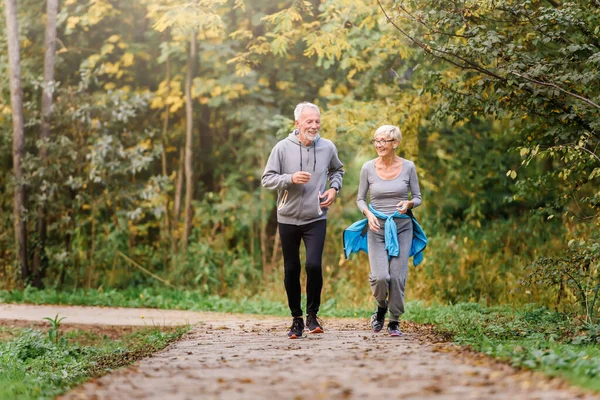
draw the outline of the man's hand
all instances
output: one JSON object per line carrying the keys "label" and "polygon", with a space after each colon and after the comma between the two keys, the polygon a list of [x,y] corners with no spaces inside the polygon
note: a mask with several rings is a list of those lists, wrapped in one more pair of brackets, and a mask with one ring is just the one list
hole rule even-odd
{"label": "man's hand", "polygon": [[320,204],[321,207],[328,207],[332,204],[335,199],[337,195],[337,191],[335,189],[331,188],[330,188],[322,194],[319,198],[324,200],[321,201]]}
{"label": "man's hand", "polygon": [[292,183],[295,184],[305,184],[310,181],[311,177],[311,174],[307,172],[303,171],[297,171],[299,172],[295,172],[292,176]]}

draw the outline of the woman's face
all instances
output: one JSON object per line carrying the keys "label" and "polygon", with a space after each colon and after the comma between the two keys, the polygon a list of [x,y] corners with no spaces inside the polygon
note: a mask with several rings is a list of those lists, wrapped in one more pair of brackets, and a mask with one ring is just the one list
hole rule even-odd
{"label": "woman's face", "polygon": [[387,156],[395,152],[395,146],[397,146],[397,141],[392,139],[388,139],[385,135],[378,135],[374,137],[374,146],[379,157]]}

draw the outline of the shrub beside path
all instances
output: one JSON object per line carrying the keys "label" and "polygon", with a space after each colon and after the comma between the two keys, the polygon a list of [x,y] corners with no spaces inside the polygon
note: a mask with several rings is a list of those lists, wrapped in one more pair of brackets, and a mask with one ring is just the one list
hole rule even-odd
{"label": "shrub beside path", "polygon": [[373,334],[368,328],[366,319],[324,319],[325,333],[290,341],[286,336],[290,318],[198,312],[116,308],[13,305],[0,304],[0,319],[33,318],[58,315],[67,317],[62,323],[105,325],[195,324],[194,328],[179,341],[148,358],[140,360],[131,367],[122,369],[93,380],[64,395],[61,399],[259,399],[267,398],[356,399],[384,398],[423,399],[600,399],[599,395],[590,394],[571,387],[557,379],[548,379],[539,374],[515,369],[445,342],[436,336],[426,327],[403,323],[404,336],[392,339],[383,333]]}

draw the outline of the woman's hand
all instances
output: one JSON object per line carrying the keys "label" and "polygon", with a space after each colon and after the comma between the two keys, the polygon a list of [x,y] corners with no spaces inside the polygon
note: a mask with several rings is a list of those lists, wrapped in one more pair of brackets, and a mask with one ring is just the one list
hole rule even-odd
{"label": "woman's hand", "polygon": [[378,232],[381,227],[378,218],[372,213],[368,210],[365,210],[365,216],[367,217],[368,221],[369,229],[374,232]]}
{"label": "woman's hand", "polygon": [[413,208],[414,204],[413,201],[403,200],[404,201],[400,201],[396,206],[397,211],[401,214],[406,214],[409,209]]}

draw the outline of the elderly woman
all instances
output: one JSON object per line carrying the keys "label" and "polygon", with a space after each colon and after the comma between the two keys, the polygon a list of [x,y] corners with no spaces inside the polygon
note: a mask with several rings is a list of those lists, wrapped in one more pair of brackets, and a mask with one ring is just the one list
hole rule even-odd
{"label": "elderly woman", "polygon": [[[402,336],[399,326],[399,318],[404,312],[404,297],[408,268],[408,258],[414,254],[415,266],[422,258],[421,253],[426,243],[425,235],[414,219],[410,210],[421,204],[421,195],[415,166],[413,162],[402,158],[396,155],[396,150],[402,138],[399,127],[385,124],[376,130],[372,142],[379,157],[366,162],[362,167],[357,198],[357,204],[361,212],[366,216],[369,229],[367,239],[370,268],[370,286],[378,306],[377,311],[371,316],[371,328],[376,333],[383,329],[388,308],[390,312],[387,330],[390,336]],[[413,226],[417,229],[420,243],[413,244]],[[368,191],[370,195],[370,206],[366,201]]]}

